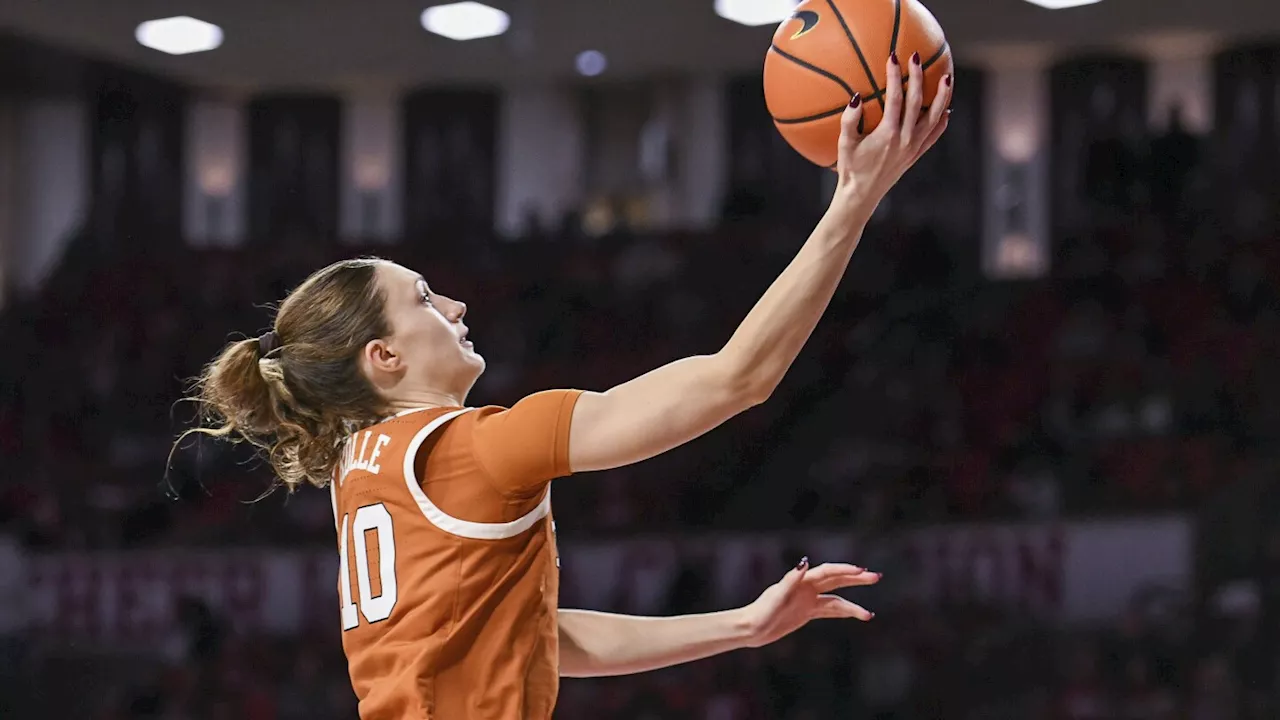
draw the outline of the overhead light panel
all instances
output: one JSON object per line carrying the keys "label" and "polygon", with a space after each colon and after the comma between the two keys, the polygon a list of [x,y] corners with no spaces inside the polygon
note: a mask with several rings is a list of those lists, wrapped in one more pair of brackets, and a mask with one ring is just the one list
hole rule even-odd
{"label": "overhead light panel", "polygon": [[749,26],[760,26],[780,23],[793,13],[799,0],[715,0],[715,13],[721,17],[736,23]]}
{"label": "overhead light panel", "polygon": [[1052,10],[1065,9],[1095,4],[1102,0],[1025,0],[1028,2],[1043,8]]}
{"label": "overhead light panel", "polygon": [[143,46],[162,52],[174,55],[182,55],[212,50],[218,48],[223,43],[223,31],[219,26],[188,16],[177,16],[143,22],[136,29],[135,38]]}
{"label": "overhead light panel", "polygon": [[578,54],[575,60],[575,66],[578,72],[583,76],[592,77],[600,75],[607,69],[607,58],[602,52],[595,50],[587,50]]}
{"label": "overhead light panel", "polygon": [[421,16],[422,26],[428,31],[452,39],[462,41],[497,36],[506,32],[510,24],[510,17],[506,12],[477,2],[467,1],[434,6],[424,10]]}

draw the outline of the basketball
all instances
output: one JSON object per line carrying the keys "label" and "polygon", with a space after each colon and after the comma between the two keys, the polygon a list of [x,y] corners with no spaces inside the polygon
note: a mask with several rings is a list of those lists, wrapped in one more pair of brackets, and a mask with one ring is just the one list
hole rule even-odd
{"label": "basketball", "polygon": [[953,72],[953,61],[942,28],[930,12],[918,0],[803,0],[776,31],[764,64],[764,92],[768,110],[785,141],[807,159],[823,167],[835,167],[842,114],[854,93],[861,93],[863,111],[860,130],[869,134],[882,118],[885,100],[886,62],[891,52],[898,55],[905,82],[911,55],[919,53],[925,78],[924,103],[930,102],[943,76]]}

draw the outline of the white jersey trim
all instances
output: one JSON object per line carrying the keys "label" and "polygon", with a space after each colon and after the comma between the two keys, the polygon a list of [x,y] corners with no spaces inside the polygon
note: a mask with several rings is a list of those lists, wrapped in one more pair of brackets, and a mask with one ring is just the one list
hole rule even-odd
{"label": "white jersey trim", "polygon": [[484,523],[462,520],[445,513],[428,498],[417,477],[415,469],[415,459],[420,447],[434,432],[453,419],[473,409],[465,408],[444,414],[431,422],[416,433],[405,452],[404,461],[404,477],[409,491],[427,520],[443,531],[462,538],[481,540],[499,540],[515,537],[528,530],[540,520],[549,515],[551,508],[550,485],[538,506],[517,520],[504,523]]}
{"label": "white jersey trim", "polygon": [[384,418],[379,422],[385,422],[412,414],[431,409],[435,406],[421,406],[423,407],[412,408],[400,411]]}
{"label": "white jersey trim", "polygon": [[336,479],[331,479],[330,484],[329,482],[330,488],[331,502],[335,525],[335,529],[338,525],[338,505],[336,493],[337,482]]}

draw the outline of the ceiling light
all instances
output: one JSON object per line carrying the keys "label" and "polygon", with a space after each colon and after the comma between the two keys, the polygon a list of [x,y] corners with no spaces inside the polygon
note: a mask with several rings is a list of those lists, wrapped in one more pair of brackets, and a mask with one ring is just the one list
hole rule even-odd
{"label": "ceiling light", "polygon": [[599,51],[595,50],[587,50],[578,54],[575,60],[575,66],[578,72],[582,75],[590,77],[597,76],[603,73],[607,67],[607,59],[605,55]]}
{"label": "ceiling light", "polygon": [[1102,0],[1026,0],[1026,1],[1043,8],[1053,10],[1070,8],[1094,4]]}
{"label": "ceiling light", "polygon": [[223,40],[223,31],[219,26],[188,16],[178,16],[142,22],[136,29],[135,38],[143,46],[173,55],[180,55],[213,50],[220,46]]}
{"label": "ceiling light", "polygon": [[467,1],[429,7],[422,12],[421,21],[424,28],[430,32],[459,41],[476,39],[500,35],[507,31],[510,24],[510,17],[506,12],[477,2]]}
{"label": "ceiling light", "polygon": [[716,14],[730,21],[749,26],[756,26],[780,23],[792,14],[799,0],[715,0],[715,10]]}

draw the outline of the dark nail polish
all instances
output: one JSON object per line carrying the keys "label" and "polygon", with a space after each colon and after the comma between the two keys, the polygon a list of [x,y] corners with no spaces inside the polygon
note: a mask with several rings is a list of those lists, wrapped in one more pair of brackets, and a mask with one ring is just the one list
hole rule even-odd
{"label": "dark nail polish", "polygon": [[952,77],[949,73],[948,75],[944,76],[944,84],[949,87],[952,85]]}
{"label": "dark nail polish", "polygon": [[911,61],[913,65],[920,65],[920,56],[918,52],[914,52],[911,57]]}
{"label": "dark nail polish", "polygon": [[800,561],[796,567],[797,570],[804,570],[808,566],[809,562],[809,558],[805,555]]}
{"label": "dark nail polish", "polygon": [[900,64],[898,58],[896,54],[891,54],[891,56],[890,60],[894,65],[898,65]]}
{"label": "dark nail polish", "polygon": [[852,97],[849,103],[849,107],[856,108],[860,106],[861,100],[860,93],[855,93]]}

